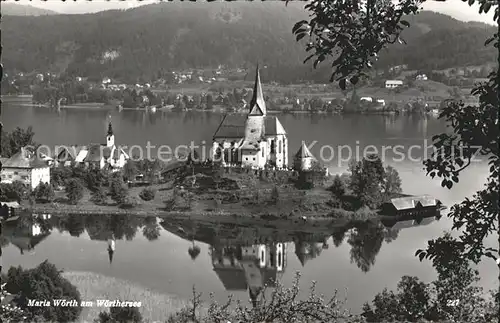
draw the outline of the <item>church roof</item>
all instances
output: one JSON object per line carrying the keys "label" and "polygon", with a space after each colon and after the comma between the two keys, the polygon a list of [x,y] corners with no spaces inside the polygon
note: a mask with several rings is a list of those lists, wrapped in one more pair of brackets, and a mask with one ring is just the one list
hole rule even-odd
{"label": "church roof", "polygon": [[100,162],[103,156],[106,160],[107,159],[111,156],[111,148],[110,148],[103,144],[91,144],[88,148],[88,152],[84,160],[86,162]]}
{"label": "church roof", "polygon": [[250,106],[250,111],[249,115],[252,116],[265,116],[267,112],[266,110],[266,106],[263,94],[260,78],[260,74],[258,66],[257,65],[256,72],[256,77],[254,86],[252,99],[250,101],[249,108]]}
{"label": "church roof", "polygon": [[[245,127],[247,119],[247,116],[243,115],[226,115],[219,126],[214,135],[214,139],[221,138],[231,138],[240,139],[245,137]],[[276,116],[264,116],[264,136],[271,136],[281,134],[286,135],[286,131],[279,120]]]}
{"label": "church roof", "polygon": [[300,158],[315,158],[309,150],[306,145],[304,141],[303,141],[300,148],[299,149],[295,155],[295,157]]}
{"label": "church roof", "polygon": [[246,290],[248,288],[245,273],[242,268],[229,267],[225,268],[214,268],[214,270],[224,286],[224,288],[228,291]]}
{"label": "church roof", "polygon": [[15,154],[5,161],[2,165],[3,168],[29,168],[27,169],[49,167],[48,163],[40,158],[33,153],[22,147],[19,152]]}

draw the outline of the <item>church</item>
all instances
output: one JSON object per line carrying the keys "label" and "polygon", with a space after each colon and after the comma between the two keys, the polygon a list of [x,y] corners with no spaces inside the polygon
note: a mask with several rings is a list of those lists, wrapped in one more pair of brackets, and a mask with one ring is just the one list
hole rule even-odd
{"label": "church", "polygon": [[237,166],[250,167],[256,169],[262,169],[266,166],[275,167],[278,169],[283,169],[288,167],[288,141],[286,131],[277,117],[267,115],[267,111],[262,89],[260,78],[260,73],[257,66],[252,99],[249,104],[249,113],[246,115],[225,115],[213,137],[212,156],[213,161],[221,162],[225,166]]}
{"label": "church", "polygon": [[123,168],[129,158],[130,158],[123,148],[115,145],[115,138],[111,121],[108,123],[108,130],[106,134],[106,144],[91,144],[87,146],[61,146],[56,153],[55,160],[67,166],[74,164],[80,164],[93,168],[104,169],[106,168],[115,171]]}

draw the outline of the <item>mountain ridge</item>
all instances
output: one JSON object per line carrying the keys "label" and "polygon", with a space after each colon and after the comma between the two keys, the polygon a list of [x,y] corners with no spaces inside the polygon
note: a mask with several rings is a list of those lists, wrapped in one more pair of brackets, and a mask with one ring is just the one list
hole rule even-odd
{"label": "mountain ridge", "polygon": [[[281,74],[293,74],[281,78],[300,78],[300,74],[311,74],[311,64],[303,65],[303,59],[307,56],[303,45],[296,42],[291,30],[295,22],[307,18],[307,13],[303,8],[303,3],[291,3],[287,6],[277,2],[252,2],[208,3],[170,2],[146,5],[128,10],[109,10],[91,14],[43,16],[32,17],[8,16],[3,17],[4,43],[3,62],[6,69],[26,72],[35,71],[53,71],[75,76],[108,77],[133,81],[140,79],[150,79],[172,69],[205,68],[223,65],[234,67],[249,66],[259,62],[274,69],[273,77],[279,79]],[[485,24],[463,22],[442,14],[424,11],[420,15],[408,17],[411,27],[402,33],[409,46],[393,46],[383,52],[377,66],[385,67],[390,65],[405,64],[417,69],[444,68],[467,65],[476,65],[495,59],[495,52],[481,47],[487,37],[494,33],[495,28]],[[327,80],[329,72],[328,64],[324,62],[314,74]],[[29,32],[30,29],[40,31],[35,34]]]}
{"label": "mountain ridge", "polygon": [[1,4],[1,12],[2,16],[31,16],[52,15],[56,15],[60,13],[52,10],[36,7],[31,5],[23,5],[15,3],[10,3],[2,1]]}

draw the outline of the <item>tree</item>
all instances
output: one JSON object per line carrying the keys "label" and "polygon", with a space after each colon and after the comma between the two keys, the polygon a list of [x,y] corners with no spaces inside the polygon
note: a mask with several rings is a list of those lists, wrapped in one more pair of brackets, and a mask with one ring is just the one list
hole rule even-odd
{"label": "tree", "polygon": [[340,198],[345,195],[345,185],[339,175],[336,175],[334,178],[333,182],[329,189],[333,194],[335,197]]}
{"label": "tree", "polygon": [[140,198],[145,201],[149,201],[154,199],[155,198],[156,190],[152,188],[144,188],[139,195]]}
{"label": "tree", "polygon": [[72,171],[70,168],[61,166],[62,167],[56,167],[52,168],[50,173],[51,181],[56,187],[65,185],[67,180],[72,177]]}
{"label": "tree", "polygon": [[91,201],[98,205],[102,205],[106,204],[107,200],[107,190],[102,186],[100,186],[92,192],[91,197]]}
{"label": "tree", "polygon": [[2,130],[1,137],[1,156],[7,158],[8,158],[20,151],[24,147],[29,146],[34,148],[37,144],[33,140],[35,134],[31,126],[25,129],[18,127],[10,133],[8,133]]}
{"label": "tree", "polygon": [[127,201],[125,201],[128,195],[128,189],[121,177],[114,177],[111,182],[110,193],[111,197],[116,203],[121,204],[125,203]]}
{"label": "tree", "polygon": [[385,170],[382,186],[383,193],[384,195],[384,200],[390,199],[394,194],[398,194],[402,193],[401,182],[401,178],[400,180],[399,174],[396,169],[391,166],[387,166]]}
{"label": "tree", "polygon": [[19,203],[28,196],[29,189],[26,185],[19,181],[15,181],[10,184],[4,183],[0,183],[0,200],[5,201],[16,201]]}
{"label": "tree", "polygon": [[109,312],[100,312],[98,318],[93,322],[98,323],[138,323],[142,322],[142,315],[137,307],[111,307]]}
{"label": "tree", "polygon": [[125,164],[123,168],[123,175],[124,177],[127,181],[131,181],[136,178],[135,177],[137,174],[137,167],[135,161],[134,161],[131,159],[129,159]]}
{"label": "tree", "polygon": [[83,197],[84,190],[84,186],[83,185],[79,179],[69,179],[66,185],[65,191],[67,195],[68,199],[71,204],[77,204]]}
{"label": "tree", "polygon": [[272,190],[271,195],[271,200],[274,204],[278,204],[280,197],[280,193],[278,187],[275,185]]}
{"label": "tree", "polygon": [[38,200],[41,200],[47,202],[51,202],[53,201],[55,197],[55,193],[53,187],[50,183],[40,183],[35,189],[32,193],[34,197]]}
{"label": "tree", "polygon": [[350,164],[351,179],[349,186],[353,193],[358,199],[360,203],[373,209],[378,207],[381,201],[381,187],[383,183],[385,174],[382,162],[377,155],[371,155],[364,157],[361,161],[355,162],[355,161]]}
{"label": "tree", "polygon": [[[60,271],[52,264],[46,261],[34,268],[25,270],[20,267],[11,267],[8,272],[5,289],[10,293],[16,295],[13,302],[22,309],[34,315],[43,317],[44,321],[67,322],[75,321],[79,316],[82,310],[80,303],[80,294],[75,286],[62,276]],[[51,306],[28,306],[28,300],[50,300]],[[76,301],[75,306],[54,306],[53,300],[59,300]]]}

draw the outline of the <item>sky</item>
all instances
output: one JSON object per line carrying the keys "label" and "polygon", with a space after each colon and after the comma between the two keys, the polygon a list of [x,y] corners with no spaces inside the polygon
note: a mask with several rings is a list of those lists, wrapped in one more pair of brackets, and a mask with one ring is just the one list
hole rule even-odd
{"label": "sky", "polygon": [[[74,1],[68,0],[64,2],[60,0],[49,0],[45,1],[39,0],[20,0],[15,3],[22,4],[27,4],[38,7],[52,10],[61,13],[74,14],[89,13],[113,9],[127,9],[159,1],[153,0],[113,0],[109,1],[103,0],[92,0],[94,1],[82,0]],[[479,21],[494,24],[493,19],[493,9],[487,14],[479,14],[479,8],[477,4],[471,7],[467,3],[460,0],[448,0],[445,2],[440,2],[429,0],[423,4],[423,10],[430,10],[449,15],[457,19],[465,21]],[[7,2],[13,2],[13,0],[7,0]]]}

